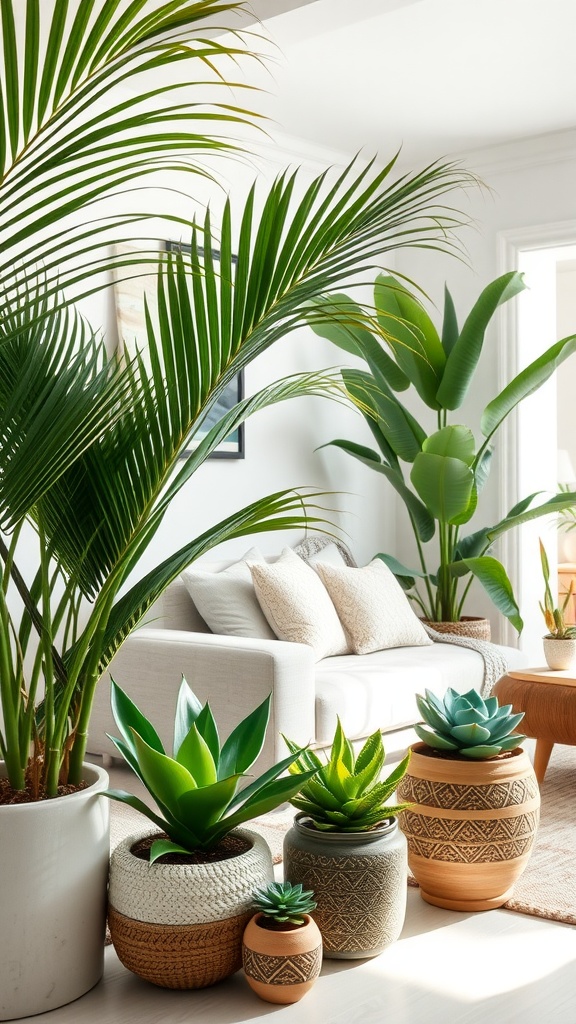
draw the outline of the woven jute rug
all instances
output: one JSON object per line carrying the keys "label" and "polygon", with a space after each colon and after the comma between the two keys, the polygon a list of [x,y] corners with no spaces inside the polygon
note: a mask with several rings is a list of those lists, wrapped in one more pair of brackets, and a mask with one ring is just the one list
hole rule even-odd
{"label": "woven jute rug", "polygon": [[[553,751],[542,789],[541,817],[537,836],[527,868],[515,886],[513,898],[505,904],[504,909],[576,925],[576,747],[556,746]],[[282,844],[285,833],[292,823],[294,812],[292,808],[282,808],[246,824],[263,835],[271,848],[274,864],[282,861]],[[124,805],[111,801],[111,847],[115,846],[124,836],[141,829],[145,820],[139,813]]]}

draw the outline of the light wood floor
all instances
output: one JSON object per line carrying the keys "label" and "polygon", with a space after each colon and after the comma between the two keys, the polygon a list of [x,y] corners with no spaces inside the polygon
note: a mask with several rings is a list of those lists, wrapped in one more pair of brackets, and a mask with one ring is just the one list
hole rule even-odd
{"label": "light wood floor", "polygon": [[[467,914],[442,910],[424,903],[416,889],[409,889],[406,922],[400,939],[377,958],[363,961],[325,960],[317,983],[301,1002],[284,1008],[262,1002],[247,986],[241,972],[217,986],[193,992],[170,992],[145,983],[123,968],[111,947],[106,949],[104,979],[81,1000],[48,1013],[24,1019],[39,1024],[237,1024],[252,1024],[265,1018],[272,1024],[473,1024],[517,1024],[576,1024],[576,928],[504,910]],[[127,786],[120,769],[111,770],[111,784],[134,789],[133,775]]]}
{"label": "light wood floor", "polygon": [[576,928],[502,910],[470,915],[437,909],[424,903],[417,890],[409,889],[406,923],[400,939],[376,959],[360,961],[325,960],[317,984],[300,1002],[286,1008],[261,1002],[245,984],[242,972],[209,989],[192,992],[168,992],[141,981],[122,967],[112,948],[107,948],[104,980],[79,1001],[46,1014],[25,1019],[41,1024],[216,1024],[251,1024],[265,1018],[272,1024],[442,1024],[485,1024],[496,1021],[529,1024],[574,1024],[576,1020]]}

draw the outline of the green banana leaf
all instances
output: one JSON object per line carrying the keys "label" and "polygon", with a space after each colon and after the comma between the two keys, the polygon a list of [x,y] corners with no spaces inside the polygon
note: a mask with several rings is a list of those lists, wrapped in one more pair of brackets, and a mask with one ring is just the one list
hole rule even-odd
{"label": "green banana leaf", "polygon": [[379,274],[374,285],[374,302],[380,327],[384,337],[393,352],[396,362],[410,380],[425,403],[432,409],[440,408],[436,396],[443,375],[446,358],[442,344],[435,327],[424,309],[411,293],[390,275]]}
{"label": "green banana leaf", "polygon": [[486,329],[498,306],[524,290],[525,286],[522,275],[517,272],[509,272],[491,282],[481,293],[465,321],[458,338],[454,343],[448,356],[436,397],[441,408],[453,410],[460,407],[465,398],[473,378],[482,350]]}
{"label": "green banana leaf", "polygon": [[515,599],[510,581],[504,568],[498,560],[490,556],[483,556],[472,558],[467,558],[463,560],[466,567],[481,584],[498,610],[502,613],[519,633],[523,630],[523,623],[518,606]]}
{"label": "green banana leaf", "polygon": [[421,452],[416,458],[412,467],[410,478],[417,493],[430,514],[441,523],[454,524],[466,521],[465,517],[470,518],[473,513],[471,506],[474,483],[474,475],[469,466],[460,459],[425,452]]}

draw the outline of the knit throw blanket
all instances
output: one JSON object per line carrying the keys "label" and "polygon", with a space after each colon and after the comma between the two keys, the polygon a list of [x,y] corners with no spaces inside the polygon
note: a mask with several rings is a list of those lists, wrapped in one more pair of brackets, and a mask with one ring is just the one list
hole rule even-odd
{"label": "knit throw blanket", "polygon": [[484,679],[481,691],[481,696],[486,697],[490,695],[495,684],[507,671],[508,665],[505,657],[500,649],[490,642],[463,636],[438,632],[424,624],[425,631],[433,641],[465,647],[477,651],[484,659]]}

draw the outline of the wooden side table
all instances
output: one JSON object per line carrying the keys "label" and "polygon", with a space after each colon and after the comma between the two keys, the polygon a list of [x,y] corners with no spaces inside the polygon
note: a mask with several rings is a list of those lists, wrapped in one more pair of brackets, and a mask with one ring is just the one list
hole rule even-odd
{"label": "wooden side table", "polygon": [[521,732],[536,739],[534,769],[539,785],[543,781],[554,743],[576,745],[576,677],[569,672],[552,670],[545,668],[529,668],[510,671],[496,683],[493,692],[501,704],[512,704],[514,712],[524,712],[524,717],[517,727]]}

